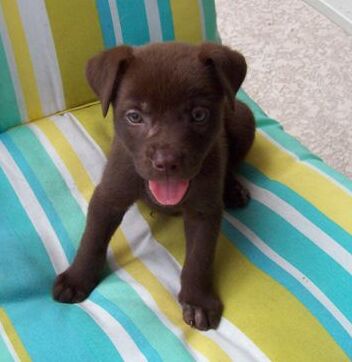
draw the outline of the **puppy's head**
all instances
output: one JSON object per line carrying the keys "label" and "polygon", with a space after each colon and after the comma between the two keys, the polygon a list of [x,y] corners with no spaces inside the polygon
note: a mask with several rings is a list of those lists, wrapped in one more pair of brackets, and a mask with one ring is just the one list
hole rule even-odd
{"label": "puppy's head", "polygon": [[163,205],[175,205],[181,202],[187,191],[193,178],[200,172],[204,160],[217,139],[223,127],[223,114],[226,101],[234,107],[233,98],[245,77],[246,71],[246,64],[242,55],[224,46],[207,43],[197,46],[178,43],[163,43],[137,48],[122,46],[103,52],[89,61],[87,67],[87,80],[101,101],[104,117],[111,103],[113,105],[115,128],[117,135],[131,155],[136,171],[145,181],[156,202]]}

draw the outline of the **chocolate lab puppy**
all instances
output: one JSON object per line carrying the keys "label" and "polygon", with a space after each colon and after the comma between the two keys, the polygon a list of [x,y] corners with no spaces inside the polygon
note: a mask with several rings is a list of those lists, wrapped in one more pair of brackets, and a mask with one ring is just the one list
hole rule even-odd
{"label": "chocolate lab puppy", "polygon": [[77,255],[69,269],[57,277],[53,293],[55,299],[61,302],[74,303],[83,301],[98,283],[104,267],[109,240],[120,223],[127,209],[137,200],[142,199],[152,207],[165,212],[183,212],[186,240],[186,255],[182,272],[179,299],[183,309],[183,317],[186,323],[201,330],[218,327],[223,307],[212,286],[212,265],[224,206],[233,207],[245,206],[249,198],[249,194],[234,177],[233,173],[250,148],[254,139],[255,125],[251,111],[234,97],[246,75],[246,62],[241,54],[224,46],[208,43],[197,46],[179,43],[161,43],[136,48],[121,46],[101,53],[88,62],[86,74],[89,83],[101,102],[104,117],[111,103],[113,110],[115,134],[110,155],[101,181],[95,190],[89,205],[87,223]]}

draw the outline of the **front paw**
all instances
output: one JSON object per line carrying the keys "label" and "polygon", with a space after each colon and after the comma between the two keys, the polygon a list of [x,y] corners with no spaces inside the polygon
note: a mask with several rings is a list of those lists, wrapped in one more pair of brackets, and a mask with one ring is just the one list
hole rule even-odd
{"label": "front paw", "polygon": [[58,275],[55,281],[53,289],[53,298],[58,301],[62,303],[77,303],[81,302],[87,298],[98,282],[98,278],[94,276],[88,276],[83,273],[76,273],[73,268],[68,268],[63,274]]}
{"label": "front paw", "polygon": [[218,297],[214,295],[206,295],[200,299],[198,297],[196,302],[191,301],[192,298],[180,298],[181,303],[183,312],[183,318],[185,322],[192,327],[204,331],[211,329],[216,329],[220,322],[222,314],[223,308],[222,303]]}

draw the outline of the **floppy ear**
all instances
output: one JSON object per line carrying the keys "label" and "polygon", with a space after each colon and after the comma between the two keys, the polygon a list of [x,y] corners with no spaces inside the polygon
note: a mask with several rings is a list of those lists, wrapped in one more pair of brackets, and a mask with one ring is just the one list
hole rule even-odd
{"label": "floppy ear", "polygon": [[113,49],[105,51],[90,59],[87,64],[86,69],[86,76],[89,84],[98,97],[101,102],[103,115],[106,116],[110,104],[116,95],[118,84],[127,68],[128,65],[133,57],[133,49],[128,46],[120,46]]}
{"label": "floppy ear", "polygon": [[229,47],[213,43],[205,43],[200,46],[199,57],[200,61],[209,67],[213,71],[220,82],[224,90],[226,95],[229,99],[231,105],[234,105],[234,97],[245,78],[247,70],[247,65],[244,56],[238,52],[229,48]]}

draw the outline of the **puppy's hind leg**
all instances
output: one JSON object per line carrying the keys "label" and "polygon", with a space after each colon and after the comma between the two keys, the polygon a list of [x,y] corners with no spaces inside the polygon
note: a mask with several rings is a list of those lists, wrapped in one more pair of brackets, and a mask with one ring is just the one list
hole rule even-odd
{"label": "puppy's hind leg", "polygon": [[224,188],[224,203],[226,208],[234,208],[246,206],[250,199],[249,191],[237,180],[234,174],[237,170],[241,161],[243,160],[253,143],[255,134],[255,121],[251,111],[246,105],[236,100],[235,107],[235,111],[228,110],[225,119],[225,123],[228,147],[228,160]]}
{"label": "puppy's hind leg", "polygon": [[225,208],[241,208],[246,206],[250,200],[250,194],[248,190],[237,180],[230,170],[227,171],[224,188],[224,197],[223,197]]}

